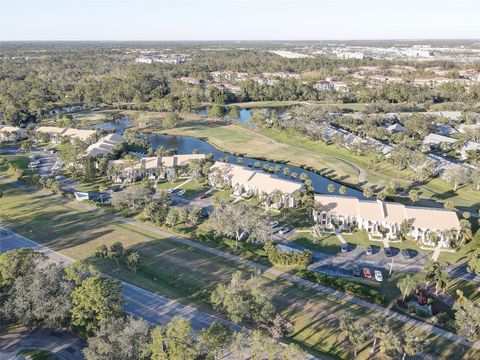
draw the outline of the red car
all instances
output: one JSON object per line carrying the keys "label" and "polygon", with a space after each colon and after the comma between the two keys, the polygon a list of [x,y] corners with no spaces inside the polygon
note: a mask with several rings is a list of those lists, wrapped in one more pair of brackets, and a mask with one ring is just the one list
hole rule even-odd
{"label": "red car", "polygon": [[208,195],[206,194],[202,194],[198,196],[197,199],[197,200],[201,200],[206,198]]}
{"label": "red car", "polygon": [[369,268],[363,268],[362,271],[363,272],[363,276],[367,279],[372,279],[372,274]]}

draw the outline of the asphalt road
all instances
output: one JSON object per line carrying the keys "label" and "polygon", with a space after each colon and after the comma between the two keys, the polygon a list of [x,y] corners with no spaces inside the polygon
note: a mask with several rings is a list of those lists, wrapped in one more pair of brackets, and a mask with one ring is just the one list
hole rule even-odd
{"label": "asphalt road", "polygon": [[[126,282],[122,282],[123,287],[122,294],[124,305],[124,310],[128,313],[142,318],[153,324],[161,324],[170,321],[173,317],[178,316],[183,317],[190,320],[194,329],[201,329],[207,327],[213,322],[223,322],[238,330],[239,327],[225,320],[208,313],[202,312],[190,306],[184,305],[178,302],[153,293],[140,288]],[[9,250],[25,247],[33,248],[37,251],[45,253],[51,260],[57,263],[62,263],[66,265],[73,263],[74,260],[47,248],[28,239],[3,228],[0,228],[0,254]]]}

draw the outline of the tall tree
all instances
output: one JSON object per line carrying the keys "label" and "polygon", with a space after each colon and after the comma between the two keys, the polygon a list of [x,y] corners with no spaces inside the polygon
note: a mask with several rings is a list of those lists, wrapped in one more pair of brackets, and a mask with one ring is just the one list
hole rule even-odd
{"label": "tall tree", "polygon": [[72,312],[72,320],[73,324],[85,328],[88,332],[92,332],[97,329],[101,321],[120,316],[122,311],[121,289],[122,285],[119,281],[96,274],[83,281],[82,284],[73,291],[72,296],[73,307]]}

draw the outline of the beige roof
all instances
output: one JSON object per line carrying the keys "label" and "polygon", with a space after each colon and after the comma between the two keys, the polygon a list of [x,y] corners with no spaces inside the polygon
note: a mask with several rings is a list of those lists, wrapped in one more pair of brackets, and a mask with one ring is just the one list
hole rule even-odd
{"label": "beige roof", "polygon": [[160,161],[167,167],[181,166],[185,166],[186,165],[190,162],[196,160],[202,160],[205,158],[205,154],[182,154],[180,155],[167,156],[161,157]]}
{"label": "beige roof", "polygon": [[56,127],[50,126],[42,126],[35,128],[34,131],[39,133],[56,134],[61,134],[67,129],[65,128]]}
{"label": "beige roof", "polygon": [[89,146],[86,151],[87,155],[94,157],[98,155],[102,155],[106,156],[115,146],[123,143],[123,137],[117,134],[113,133],[102,138],[97,142]]}
{"label": "beige roof", "polygon": [[415,227],[427,229],[444,230],[455,228],[456,230],[460,227],[458,218],[455,212],[442,209],[404,206],[398,203],[367,200],[361,200],[352,197],[315,194],[315,201],[323,205],[323,211],[337,215],[352,216],[358,216],[366,220],[382,222],[399,223],[406,219],[412,220]]}
{"label": "beige roof", "polygon": [[417,207],[406,207],[406,211],[408,219],[413,219],[413,226],[420,228],[432,229],[441,230],[460,229],[460,226],[458,218],[455,212],[442,209],[427,208]]}
{"label": "beige roof", "polygon": [[62,135],[74,138],[78,138],[83,140],[87,139],[91,136],[92,136],[97,132],[94,130],[85,130],[79,129],[67,128],[62,134]]}
{"label": "beige roof", "polygon": [[259,172],[255,172],[253,176],[248,182],[247,184],[260,191],[270,194],[276,191],[280,191],[285,194],[291,194],[297,191],[299,191],[303,188],[303,184],[298,182],[282,179],[263,173]]}
{"label": "beige roof", "polygon": [[6,132],[11,133],[16,132],[23,133],[24,131],[24,129],[18,127],[6,125],[4,126],[0,125],[0,132]]}
{"label": "beige roof", "polygon": [[278,190],[284,193],[289,194],[302,189],[303,188],[303,184],[289,180],[281,179],[265,173],[254,170],[238,165],[220,162],[215,162],[211,169],[213,171],[220,170],[224,176],[229,177],[233,184],[243,184],[269,194],[276,190]]}
{"label": "beige roof", "polygon": [[447,143],[453,143],[457,142],[457,140],[453,138],[448,137],[436,134],[430,134],[426,136],[423,141],[423,144],[428,144]]}

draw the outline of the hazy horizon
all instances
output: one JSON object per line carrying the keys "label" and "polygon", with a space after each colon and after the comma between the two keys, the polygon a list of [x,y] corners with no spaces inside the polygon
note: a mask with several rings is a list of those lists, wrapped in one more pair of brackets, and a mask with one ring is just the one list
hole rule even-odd
{"label": "hazy horizon", "polygon": [[275,0],[233,0],[229,1],[211,0],[98,0],[0,0],[0,41],[224,41],[310,41],[453,40],[471,40],[480,38],[480,30],[477,17],[480,12],[480,2],[473,0],[399,0],[394,3],[383,0]]}

